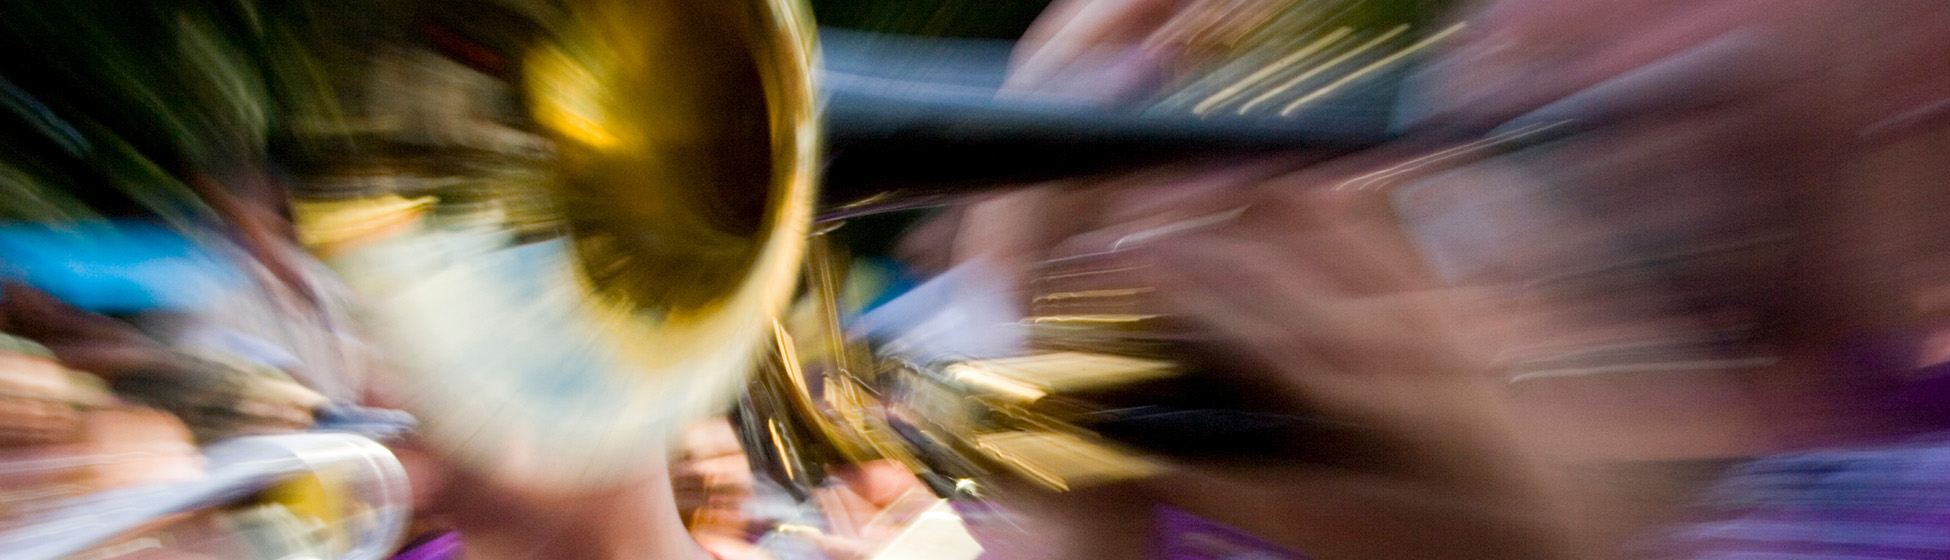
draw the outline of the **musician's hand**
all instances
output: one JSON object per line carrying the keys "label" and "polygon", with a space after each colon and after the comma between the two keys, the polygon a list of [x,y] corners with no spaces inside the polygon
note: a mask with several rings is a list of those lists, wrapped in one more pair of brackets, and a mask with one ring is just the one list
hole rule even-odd
{"label": "musician's hand", "polygon": [[1011,73],[1004,90],[1016,94],[1065,96],[1110,102],[1138,91],[1155,77],[1172,54],[1152,39],[1190,1],[1184,0],[1060,0],[1052,4],[1021,39],[1012,58]]}
{"label": "musician's hand", "polygon": [[[1029,247],[1016,238],[989,251],[1046,258],[1090,255],[1137,262],[1132,278],[1105,281],[1149,285],[1147,305],[1187,326],[1230,366],[1228,376],[1266,390],[1270,406],[1360,427],[1349,447],[1369,456],[1343,465],[1263,464],[1246,469],[1182,464],[1163,476],[1122,488],[1093,491],[1089,503],[1072,494],[1014,493],[1002,501],[1054,535],[1092,535],[1101,539],[1142,526],[1146,501],[1167,502],[1311,554],[1327,557],[1559,558],[1563,540],[1553,517],[1547,482],[1530,464],[1505,421],[1502,404],[1466,345],[1449,304],[1451,293],[1432,278],[1395,220],[1386,195],[1371,191],[1334,191],[1347,175],[1393,164],[1402,156],[1375,153],[1285,174],[1305,160],[1279,159],[1199,165],[1118,178],[1084,190],[1023,192],[992,204],[1055,209],[1032,214],[1047,245]],[[1071,538],[1048,538],[1048,546],[1067,550],[1052,557],[1116,557],[1131,551],[1081,551]],[[1130,507],[1088,506],[1105,500]]]}
{"label": "musician's hand", "polygon": [[1327,557],[1396,557],[1553,558],[1565,553],[1551,517],[1548,486],[1519,447],[1480,359],[1466,347],[1449,292],[1432,277],[1394,219],[1385,195],[1369,191],[1333,191],[1318,184],[1319,172],[1269,181],[1237,194],[1245,209],[1227,224],[1181,235],[1156,237],[1122,250],[1143,253],[1161,310],[1195,326],[1241,376],[1278,392],[1289,411],[1354,425],[1359,433],[1346,443],[1361,460],[1330,466],[1295,464],[1234,469],[1189,466],[1144,484],[1155,497]]}
{"label": "musician's hand", "polygon": [[1299,411],[1401,432],[1403,438],[1456,421],[1445,416],[1477,411],[1495,402],[1480,379],[1481,367],[1463,348],[1445,290],[1432,279],[1388,215],[1384,200],[1371,193],[1347,193],[1327,191],[1255,196],[1236,221],[1215,229],[1156,240],[1127,250],[1146,252],[1155,263],[1150,274],[1164,310],[1201,328],[1243,368],[1262,374]]}

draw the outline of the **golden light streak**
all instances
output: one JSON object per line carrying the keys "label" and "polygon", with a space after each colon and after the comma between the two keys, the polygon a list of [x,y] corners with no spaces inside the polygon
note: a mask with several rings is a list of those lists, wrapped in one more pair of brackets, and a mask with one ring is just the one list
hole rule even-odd
{"label": "golden light streak", "polygon": [[1328,61],[1283,83],[1279,86],[1257,97],[1240,108],[1236,114],[1244,115],[1256,107],[1282,94],[1310,78],[1335,67],[1360,54],[1376,48],[1384,42],[1407,31],[1411,27],[1405,24],[1396,27],[1372,39],[1360,46],[1343,53]]}
{"label": "golden light streak", "polygon": [[1542,132],[1562,123],[1528,125],[1515,130],[1406,161],[1382,170],[1370,173],[1351,179],[1337,186],[1333,190],[1344,190],[1352,187],[1356,190],[1364,190],[1373,184],[1389,177],[1409,172],[1439,161],[1468,154],[1486,147]]}
{"label": "golden light streak", "polygon": [[1193,113],[1202,116],[1214,108],[1252,86],[1286,68],[1316,54],[1327,46],[1352,32],[1351,27],[1341,27],[1258,71],[1213,94],[1193,107]]}
{"label": "golden light streak", "polygon": [[1106,289],[1051,293],[1035,297],[1035,301],[1054,301],[1070,299],[1114,297],[1129,297],[1151,292],[1152,288],[1124,288],[1122,289]]}
{"label": "golden light streak", "polygon": [[1280,116],[1288,116],[1305,104],[1320,98],[1343,86],[1425,48],[1463,29],[1467,24],[1459,23],[1422,40],[1350,74],[1346,75],[1332,83],[1294,101],[1282,109]]}

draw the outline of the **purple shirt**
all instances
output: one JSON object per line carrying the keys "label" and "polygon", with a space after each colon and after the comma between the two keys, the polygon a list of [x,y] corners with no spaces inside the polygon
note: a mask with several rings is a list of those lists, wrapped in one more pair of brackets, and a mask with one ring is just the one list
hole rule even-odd
{"label": "purple shirt", "polygon": [[1652,558],[1711,560],[1792,560],[1839,559],[1916,560],[1950,558],[1950,434],[1937,433],[1887,445],[1833,449],[1762,458],[1736,468],[1704,497],[1702,520],[1669,530],[1660,539]]}

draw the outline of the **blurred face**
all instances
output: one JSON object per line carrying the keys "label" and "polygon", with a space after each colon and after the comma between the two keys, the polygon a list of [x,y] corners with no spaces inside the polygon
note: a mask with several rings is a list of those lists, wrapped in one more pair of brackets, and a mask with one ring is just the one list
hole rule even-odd
{"label": "blurred face", "polygon": [[1581,458],[1687,458],[1762,453],[1860,421],[1859,406],[1884,384],[1886,371],[1843,371],[1833,357],[1862,354],[1865,341],[1903,328],[1894,274],[1907,233],[1888,208],[1899,186],[1861,179],[1862,127],[1874,121],[1891,72],[1876,69],[1909,27],[1854,13],[1842,2],[1619,2],[1504,0],[1481,5],[1466,38],[1442,58],[1429,87],[1448,110],[1433,119],[1482,127],[1532,113],[1593,124],[1592,132],[1404,186],[1397,196],[1402,212],[1449,281],[1494,293],[1483,306],[1499,365],[1511,375],[1513,395],[1555,441],[1553,450]]}
{"label": "blurred face", "polygon": [[[1896,37],[1885,16],[1865,17],[1841,2],[1740,0],[1495,0],[1456,17],[1469,23],[1466,39],[1448,46],[1425,85],[1436,104],[1432,122],[1479,132],[1547,108],[1538,123],[1575,120],[1590,131],[1523,152],[1371,187],[1389,194],[1425,260],[1472,305],[1460,335],[1490,354],[1499,399],[1509,399],[1527,445],[1562,464],[1740,457],[1769,453],[1854,429],[1869,373],[1834,366],[1863,339],[1901,326],[1901,313],[1890,306],[1888,247],[1904,238],[1884,220],[1886,184],[1859,181],[1861,129],[1876,119],[1861,103],[1892,80],[1863,64]],[[1248,173],[1249,165],[1236,163],[1155,170],[1150,176],[1078,181],[1021,191],[960,212],[958,227],[925,229],[935,246],[912,253],[982,259],[1019,284],[1031,284],[1038,260],[1111,250],[1135,239],[1191,257],[1180,289],[1226,304],[1203,308],[1205,324],[1258,321],[1230,331],[1225,350],[1244,355],[1262,341],[1291,363],[1313,351],[1351,366],[1345,404],[1372,419],[1408,419],[1453,403],[1455,392],[1413,393],[1416,382],[1363,394],[1366,384],[1409,369],[1392,360],[1423,347],[1435,332],[1366,339],[1339,336],[1388,321],[1387,309],[1362,305],[1395,295],[1365,282],[1307,284],[1387,251],[1386,245],[1336,246],[1321,242],[1318,209],[1276,201],[1347,178],[1328,171]],[[1226,493],[1209,486],[1178,484],[1178,503],[1208,503],[1207,511],[1241,511],[1274,500],[1289,480]],[[1102,523],[1128,503],[1066,494],[1048,516]],[[1315,412],[1325,399],[1314,384],[1335,368],[1308,364],[1278,373]],[[1318,166],[1383,169],[1422,154],[1376,152]],[[1349,323],[1290,321],[1318,309],[1359,309]],[[1290,526],[1248,528],[1262,534],[1303,531],[1305,512],[1283,510]],[[1495,456],[1424,441],[1428,454]],[[1409,395],[1418,407],[1391,408],[1386,395]],[[1455,439],[1459,422],[1425,430]],[[1410,511],[1365,501],[1353,510]],[[1430,352],[1431,362],[1464,361],[1456,354]],[[1389,480],[1389,489],[1415,488],[1415,481]],[[1182,296],[1160,286],[1150,297]]]}

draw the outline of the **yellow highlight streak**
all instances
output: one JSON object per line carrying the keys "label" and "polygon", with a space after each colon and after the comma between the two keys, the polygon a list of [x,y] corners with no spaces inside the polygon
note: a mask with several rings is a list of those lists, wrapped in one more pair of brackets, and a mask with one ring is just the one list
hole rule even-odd
{"label": "yellow highlight streak", "polygon": [[536,101],[534,112],[538,123],[565,138],[599,149],[613,148],[623,142],[608,125],[609,116],[605,108],[607,91],[596,71],[560,48],[548,48],[532,52],[527,63],[532,70],[526,86]]}
{"label": "yellow highlight streak", "polygon": [[1384,42],[1408,30],[1409,26],[1405,24],[1397,26],[1362,45],[1341,54],[1323,64],[1289,80],[1277,87],[1257,97],[1240,108],[1236,114],[1244,115],[1259,105],[1282,94],[1303,82],[1352,58],[1377,47]]}
{"label": "yellow highlight streak", "polygon": [[1059,315],[1039,316],[1028,319],[1030,323],[1131,323],[1159,317],[1159,315],[1151,314],[1092,314],[1090,315]]}
{"label": "yellow highlight streak", "polygon": [[1030,404],[1038,401],[1047,396],[1048,392],[1027,383],[997,375],[973,366],[962,364],[954,364],[944,368],[944,372],[952,377],[955,381],[1013,402],[1024,404]]}
{"label": "yellow highlight streak", "polygon": [[1328,94],[1336,89],[1425,48],[1463,29],[1466,24],[1459,23],[1356,71],[1289,104],[1281,110],[1280,116],[1289,116],[1300,107]]}
{"label": "yellow highlight streak", "polygon": [[1152,292],[1152,288],[1126,288],[1122,289],[1110,289],[1088,290],[1052,293],[1036,297],[1035,301],[1054,301],[1085,298],[1126,297]]}
{"label": "yellow highlight streak", "polygon": [[1196,115],[1202,116],[1245,90],[1282,70],[1312,56],[1334,42],[1351,33],[1353,28],[1341,27],[1330,33],[1217,92],[1195,105],[1192,112]]}

